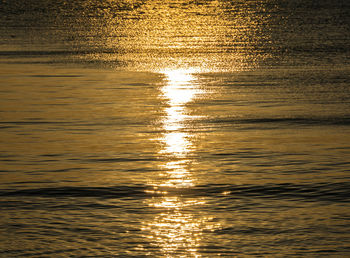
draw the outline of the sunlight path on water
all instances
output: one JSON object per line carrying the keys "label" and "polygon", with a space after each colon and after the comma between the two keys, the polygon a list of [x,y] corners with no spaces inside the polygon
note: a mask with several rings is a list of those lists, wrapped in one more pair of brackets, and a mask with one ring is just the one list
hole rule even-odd
{"label": "sunlight path on water", "polygon": [[188,124],[194,117],[189,115],[186,105],[200,95],[205,93],[200,89],[193,73],[195,71],[179,69],[181,70],[167,70],[163,71],[167,82],[161,89],[162,98],[166,101],[168,105],[165,109],[165,115],[161,125],[164,132],[159,141],[163,147],[159,153],[160,156],[165,157],[164,162],[160,166],[161,173],[156,181],[150,182],[156,191],[159,189],[167,189],[171,190],[178,189],[178,195],[167,196],[166,190],[163,191],[161,197],[154,197],[148,201],[148,205],[160,211],[155,215],[154,220],[144,226],[145,236],[150,239],[155,246],[159,248],[164,255],[169,256],[185,254],[190,256],[199,257],[198,248],[200,246],[202,230],[209,229],[213,226],[207,222],[213,219],[203,213],[202,207],[207,203],[202,198],[185,198],[181,196],[181,191],[185,189],[189,189],[195,186],[195,175],[192,174],[189,168],[191,165],[190,153],[194,151],[195,147],[193,143],[193,135],[187,130]]}
{"label": "sunlight path on water", "polygon": [[167,100],[169,106],[165,109],[166,115],[163,121],[163,129],[166,131],[161,140],[165,145],[165,147],[162,151],[162,153],[178,158],[185,158],[186,155],[190,150],[192,146],[190,139],[191,135],[183,130],[186,129],[186,120],[189,121],[192,117],[186,114],[186,104],[195,98],[199,94],[203,93],[197,87],[194,83],[194,79],[195,79],[189,70],[171,70],[164,72],[167,77],[168,84],[162,88],[163,97]]}

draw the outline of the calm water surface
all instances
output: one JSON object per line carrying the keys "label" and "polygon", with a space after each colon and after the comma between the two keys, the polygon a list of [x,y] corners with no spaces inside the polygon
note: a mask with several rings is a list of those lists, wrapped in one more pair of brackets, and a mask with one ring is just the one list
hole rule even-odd
{"label": "calm water surface", "polygon": [[0,2],[0,113],[0,257],[212,257],[225,256],[282,257],[286,256],[321,257],[325,256],[344,257],[350,256],[350,199],[350,3],[341,0],[301,1],[197,1],[171,0],[87,1],[4,0]]}

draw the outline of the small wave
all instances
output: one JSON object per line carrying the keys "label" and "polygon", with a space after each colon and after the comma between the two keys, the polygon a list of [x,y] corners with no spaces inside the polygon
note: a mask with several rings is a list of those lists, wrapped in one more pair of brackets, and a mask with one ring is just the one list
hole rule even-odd
{"label": "small wave", "polygon": [[105,163],[126,162],[130,162],[147,161],[156,161],[159,159],[151,157],[153,158],[98,158],[93,158],[85,160],[86,162],[90,162],[97,163],[95,162],[101,163]]}
{"label": "small wave", "polygon": [[301,118],[295,117],[297,118],[253,118],[249,119],[229,118],[225,118],[208,121],[209,123],[230,124],[238,124],[236,125],[243,124],[277,124],[282,125],[280,124],[293,125],[350,125],[350,118],[342,117],[317,118]]}
{"label": "small wave", "polygon": [[129,186],[93,187],[68,187],[46,188],[16,190],[12,191],[10,190],[0,191],[0,196],[4,197],[17,196],[61,197],[85,197],[108,198],[120,198],[131,197],[136,199],[143,198],[147,198],[155,196],[171,196],[192,197],[229,198],[235,199],[246,198],[264,198],[280,200],[294,200],[310,202],[324,201],[339,202],[346,202],[350,201],[350,183],[327,183],[305,184],[297,184],[285,183],[283,184],[247,185],[226,185],[220,184],[199,185],[192,188],[156,187],[143,185]]}
{"label": "small wave", "polygon": [[328,201],[345,202],[350,200],[350,183],[326,183],[304,184],[281,183],[283,184],[248,185],[238,185],[240,186],[226,185],[212,186],[210,194],[212,195],[222,193],[233,198],[250,197],[261,198],[293,200],[298,200],[310,202],[317,201]]}
{"label": "small wave", "polygon": [[14,191],[1,191],[0,196],[29,196],[52,197],[90,197],[113,198],[120,198],[130,196],[145,196],[145,187],[141,186],[140,187],[122,186],[118,186],[116,187],[66,187],[46,188],[26,189]]}

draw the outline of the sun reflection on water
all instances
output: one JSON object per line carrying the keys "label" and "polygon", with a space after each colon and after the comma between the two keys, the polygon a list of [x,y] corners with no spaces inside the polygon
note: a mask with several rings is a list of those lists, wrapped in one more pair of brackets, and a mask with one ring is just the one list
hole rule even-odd
{"label": "sun reflection on water", "polygon": [[167,83],[162,89],[163,97],[166,99],[169,106],[165,109],[166,115],[163,121],[163,128],[166,132],[161,140],[165,146],[161,153],[180,158],[180,157],[184,158],[189,152],[192,146],[190,138],[193,137],[184,130],[186,126],[186,121],[191,121],[192,117],[186,113],[186,104],[192,100],[198,95],[204,93],[194,84],[195,79],[193,75],[193,70],[187,70],[181,69],[179,70],[167,70],[162,72],[166,75]]}
{"label": "sun reflection on water", "polygon": [[193,100],[199,95],[204,93],[199,87],[193,74],[194,70],[170,70],[162,71],[166,78],[166,83],[161,90],[162,97],[166,102],[168,106],[164,109],[165,113],[162,123],[163,134],[159,141],[163,147],[159,153],[166,161],[159,165],[160,171],[159,177],[155,181],[150,183],[160,195],[148,200],[148,205],[154,209],[159,210],[152,222],[145,224],[143,230],[149,232],[146,236],[156,247],[160,248],[163,255],[170,256],[186,253],[186,256],[190,256],[199,257],[198,250],[201,240],[201,232],[210,226],[209,217],[202,215],[202,207],[206,204],[204,199],[193,197],[184,197],[184,192],[189,191],[195,186],[195,178],[190,169],[192,160],[190,155],[195,149],[193,142],[194,135],[189,132],[188,128],[188,122],[195,118],[189,114],[186,104]]}
{"label": "sun reflection on water", "polygon": [[192,118],[187,112],[186,104],[192,100],[198,95],[203,93],[198,87],[195,82],[195,78],[193,75],[194,70],[179,69],[181,70],[169,70],[163,71],[166,77],[167,83],[161,90],[162,93],[167,102],[168,106],[165,110],[166,114],[162,123],[164,131],[165,132],[160,140],[164,146],[160,152],[161,155],[167,156],[169,161],[161,165],[161,168],[166,171],[166,180],[160,184],[175,187],[188,187],[193,186],[193,180],[188,170],[191,161],[187,158],[193,149],[192,138],[194,137],[186,129],[186,122],[190,121]]}
{"label": "sun reflection on water", "polygon": [[172,257],[177,254],[186,253],[186,257],[191,256],[196,257],[200,257],[198,250],[200,246],[202,231],[207,228],[208,222],[213,218],[202,216],[203,217],[194,214],[190,211],[195,206],[205,204],[197,200],[190,200],[184,201],[177,197],[167,197],[161,201],[151,203],[155,209],[161,209],[165,212],[160,212],[154,219],[154,220],[145,227],[144,230],[149,230],[153,232],[153,234],[147,237],[158,246],[162,248],[162,253],[168,257]]}

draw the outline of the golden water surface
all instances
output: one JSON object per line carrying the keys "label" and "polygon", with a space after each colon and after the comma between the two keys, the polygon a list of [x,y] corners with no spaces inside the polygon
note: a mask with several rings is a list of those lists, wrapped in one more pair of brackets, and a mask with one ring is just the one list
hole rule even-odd
{"label": "golden water surface", "polygon": [[0,35],[0,138],[0,193],[1,199],[0,256],[54,256],[149,257],[286,256],[334,254],[344,257],[348,254],[348,188],[350,151],[349,114],[349,66],[346,62],[346,26],[336,23],[346,16],[341,8],[315,7],[281,1],[160,0],[80,1],[3,1]]}

